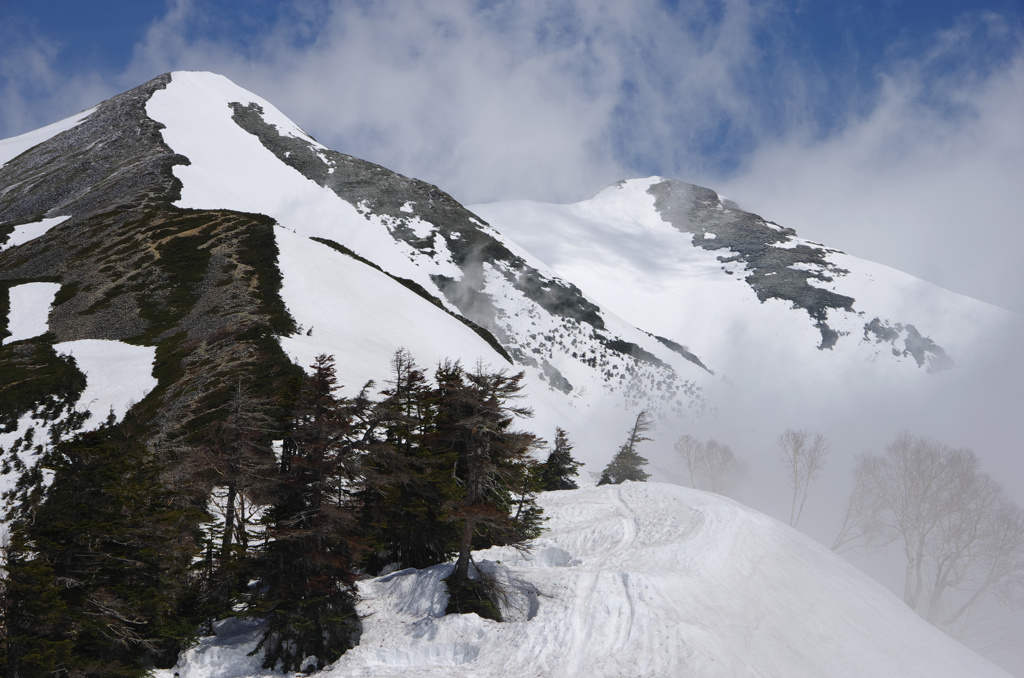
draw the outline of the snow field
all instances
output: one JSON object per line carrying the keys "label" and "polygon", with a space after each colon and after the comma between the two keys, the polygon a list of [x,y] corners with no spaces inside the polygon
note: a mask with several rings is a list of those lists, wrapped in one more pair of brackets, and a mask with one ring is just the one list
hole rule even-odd
{"label": "snow field", "polygon": [[274,230],[279,249],[279,265],[283,281],[280,295],[302,330],[294,336],[280,338],[282,347],[292,360],[307,368],[318,354],[334,354],[337,359],[337,373],[345,395],[354,395],[369,380],[375,380],[379,389],[391,373],[391,361],[398,348],[407,348],[419,366],[430,372],[445,358],[461,358],[466,369],[474,369],[477,359],[495,369],[507,366],[507,362],[472,330],[381,272],[327,246],[279,227]]}
{"label": "snow field", "polygon": [[0,252],[15,246],[23,244],[33,239],[41,236],[54,227],[65,221],[71,217],[65,216],[46,218],[34,223],[17,225],[9,236],[6,242],[0,245]]}
{"label": "snow field", "polygon": [[158,384],[152,374],[156,347],[133,345],[118,341],[87,339],[53,344],[57,353],[73,356],[79,369],[86,375],[87,384],[78,403],[78,409],[87,409],[91,414],[87,429],[95,428],[104,422],[112,412],[119,421],[133,404],[143,399]]}
{"label": "snow field", "polygon": [[[359,582],[364,629],[360,643],[323,674],[330,677],[505,678],[510,675],[604,678],[631,676],[738,678],[744,676],[922,678],[1007,676],[1004,672],[917,618],[899,599],[823,547],[778,522],[724,498],[676,486],[649,482],[542,494],[548,529],[529,554],[499,547],[475,553],[476,563],[503,582],[509,592],[503,624],[470,615],[443,615],[446,598],[441,580],[451,572],[452,564],[399,572]],[[241,631],[234,621],[228,632],[187,652],[177,670],[182,678],[267,675],[250,656],[257,628]]]}
{"label": "snow field", "polygon": [[62,132],[72,128],[81,123],[95,111],[95,106],[78,114],[16,137],[0,140],[0,167],[33,147],[44,142]]}
{"label": "snow field", "polygon": [[12,286],[9,290],[9,299],[8,330],[11,334],[0,343],[5,344],[32,338],[44,334],[48,331],[48,314],[60,286],[58,283],[35,282]]}

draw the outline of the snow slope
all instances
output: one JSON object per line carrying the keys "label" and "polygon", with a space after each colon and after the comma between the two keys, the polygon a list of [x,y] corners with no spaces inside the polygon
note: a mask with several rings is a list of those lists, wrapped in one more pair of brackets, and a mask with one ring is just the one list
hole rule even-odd
{"label": "snow slope", "polygon": [[5,164],[27,150],[79,124],[95,111],[95,107],[86,110],[76,115],[15,137],[0,140],[0,165]]}
{"label": "snow slope", "polygon": [[[329,247],[279,227],[275,233],[280,252],[279,265],[283,280],[281,294],[293,317],[302,329],[296,335],[280,338],[281,345],[296,364],[308,367],[317,355],[358,356],[358,360],[343,360],[340,368],[344,385],[358,388],[371,379],[379,382],[389,376],[397,338],[402,336],[404,345],[422,366],[433,366],[452,356],[458,356],[471,368],[478,360],[496,366],[505,362],[485,341],[466,326],[452,321],[451,317],[441,309],[429,304],[385,274]],[[339,294],[324,294],[324,290],[338,290]]]}
{"label": "snow slope", "polygon": [[[488,367],[527,371],[527,400],[538,415],[528,426],[542,436],[551,437],[557,425],[575,432],[582,449],[594,450],[594,462],[612,453],[616,444],[608,441],[628,429],[640,408],[665,401],[667,408],[700,407],[699,386],[712,375],[614,314],[601,311],[606,337],[598,340],[590,327],[549,313],[509,281],[522,273],[502,269],[503,262],[483,262],[478,280],[495,310],[493,331],[512,355],[516,345],[524,349],[514,365],[435,307],[366,267],[347,264],[327,247],[302,241],[326,237],[395,276],[414,282],[453,313],[463,313],[439,287],[438,277],[459,281],[475,277],[458,266],[449,247],[461,234],[441,233],[441,226],[419,219],[412,201],[402,205],[403,222],[342,199],[333,189],[310,179],[281,160],[233,118],[232,104],[259,106],[259,116],[282,136],[303,141],[335,172],[329,150],[317,143],[267,101],[214,73],[174,72],[166,88],[156,91],[146,105],[147,115],[165,126],[161,133],[166,144],[190,161],[172,168],[183,185],[177,207],[201,209],[227,209],[268,215],[275,220],[285,301],[291,313],[311,335],[282,338],[282,346],[302,365],[309,366],[309,356],[317,351],[337,354],[339,382],[357,390],[368,378],[387,379],[387,359],[400,347],[409,348],[417,362],[430,370],[440,357],[459,357],[471,369],[479,357]],[[474,218],[476,229],[545,276],[544,266],[532,256]],[[645,361],[606,349],[611,338],[640,347],[652,360]],[[394,234],[405,227],[432,244],[420,250]],[[550,384],[564,378],[571,386],[563,393]],[[355,323],[341,320],[362,307]],[[604,401],[614,392],[616,402],[609,407]]]}
{"label": "snow slope", "polygon": [[[813,541],[774,520],[721,497],[671,485],[629,482],[623,485],[543,494],[541,500],[549,519],[548,530],[527,555],[504,547],[476,553],[476,562],[503,581],[509,590],[505,624],[481,619],[475,615],[442,615],[447,600],[440,582],[452,565],[402,571],[360,583],[364,629],[361,642],[323,675],[330,676],[504,678],[511,675],[604,678],[638,676],[741,678],[747,676],[885,678],[995,677],[1008,675],[922,621],[891,593]],[[221,626],[222,634],[187,652],[176,670],[182,678],[220,678],[263,675],[256,658],[249,657],[258,628],[234,620]]]}
{"label": "snow slope", "polygon": [[[785,300],[770,298],[762,302],[745,278],[751,272],[743,261],[720,261],[730,250],[709,250],[698,246],[700,240],[714,240],[717,234],[694,227],[689,233],[669,221],[657,207],[654,187],[669,182],[659,177],[621,181],[591,199],[568,205],[515,201],[471,206],[472,210],[628,322],[687,345],[711,367],[733,379],[774,366],[813,375],[815,383],[841,384],[854,372],[859,379],[884,373],[886,381],[912,379],[920,373],[945,369],[930,356],[923,370],[911,354],[892,355],[904,348],[906,330],[895,331],[895,325],[911,325],[941,346],[953,364],[968,364],[984,354],[998,334],[997,328],[1012,320],[1010,312],[946,290],[895,270],[790,235],[771,245],[779,249],[804,247],[821,253],[824,266],[804,266],[833,280],[810,280],[810,284],[853,299],[851,310],[828,308],[827,323],[840,334],[833,348],[819,350],[821,338],[812,318]],[[901,335],[899,340],[882,340],[882,335],[865,332],[865,325],[878,317],[880,329]],[[730,203],[718,196],[720,210]]]}

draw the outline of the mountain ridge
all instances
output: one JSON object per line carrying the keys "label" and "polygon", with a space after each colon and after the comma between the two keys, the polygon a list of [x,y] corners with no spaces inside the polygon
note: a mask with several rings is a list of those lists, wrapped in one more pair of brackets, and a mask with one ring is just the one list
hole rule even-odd
{"label": "mountain ridge", "polygon": [[[828,355],[858,340],[857,355],[844,370],[878,369],[884,352],[931,372],[951,368],[973,338],[947,352],[948,340],[919,331],[920,322],[906,322],[898,315],[861,310],[861,299],[838,288],[851,274],[841,252],[799,239],[794,232],[744,211],[712,190],[658,177],[620,182],[597,196],[628,192],[620,209],[588,221],[636,219],[637,227],[600,226],[619,240],[603,253],[609,261],[631,253],[623,238],[635,238],[637,254],[690,261],[708,254],[676,293],[678,277],[635,285],[655,267],[630,263],[628,276],[597,259],[581,260],[557,276],[532,254],[541,250],[523,229],[532,217],[515,217],[512,203],[466,209],[437,187],[323,147],[264,100],[213,74],[181,72],[164,75],[54,126],[55,134],[0,165],[0,239],[59,213],[63,219],[41,235],[0,251],[0,282],[8,288],[31,281],[60,283],[46,328],[57,341],[104,339],[157,345],[163,375],[160,397],[182,393],[168,380],[173,372],[223,390],[225,375],[242,365],[271,362],[278,382],[313,356],[299,346],[315,321],[297,322],[279,292],[288,285],[278,266],[275,230],[292,228],[337,253],[354,255],[478,334],[490,348],[467,358],[510,364],[529,373],[534,404],[563,403],[538,428],[547,429],[564,420],[579,429],[592,411],[595,389],[632,408],[644,407],[688,417],[714,406],[723,378],[735,383],[748,365],[733,366],[721,347],[750,352],[716,328],[752,312],[793,325],[777,341],[798,363],[805,354],[794,313],[803,313],[818,335],[816,363],[830,365]],[[694,300],[725,287],[727,277],[747,284],[749,300],[734,301],[736,285],[712,307],[671,311],[676,299]],[[352,388],[386,371],[386,356],[413,339],[379,337],[375,375],[359,369],[341,376]],[[548,240],[603,241],[565,226],[562,206],[545,214]],[[600,276],[616,284],[625,300],[601,307],[573,281],[601,295]],[[629,306],[653,286],[665,289],[649,303],[663,311],[641,314]],[[246,178],[247,166],[273,170],[274,180]],[[678,236],[649,239],[654,218]],[[292,351],[289,358],[277,353],[275,335]],[[692,321],[681,325],[661,322],[666,316]],[[939,313],[950,304],[944,296],[935,305]],[[173,435],[170,428],[160,422],[161,435]],[[435,347],[423,359],[441,358]],[[163,403],[160,412],[182,408]]]}
{"label": "mountain ridge", "polygon": [[[707,189],[659,177],[621,181],[587,201],[563,206],[517,203],[465,207],[437,187],[320,145],[266,101],[215,74],[175,71],[26,137],[0,143],[0,340],[0,370],[15,377],[0,385],[0,441],[6,490],[58,438],[111,421],[142,442],[176,473],[202,432],[226,420],[243,385],[268,421],[279,418],[315,356],[333,353],[346,394],[387,377],[395,351],[405,347],[420,364],[435,365],[448,358],[525,373],[524,401],[536,414],[524,426],[549,437],[557,425],[572,432],[585,462],[595,464],[643,409],[670,426],[691,425],[759,379],[776,385],[807,384],[817,399],[823,386],[851,379],[906,389],[969,364],[1003,317],[991,309],[806,240]],[[133,379],[111,370],[118,362],[148,373]],[[45,317],[21,321],[32,305],[48,307]],[[208,478],[193,488],[198,495],[213,490]],[[126,388],[101,393],[113,378]],[[260,434],[270,450],[272,429]]]}

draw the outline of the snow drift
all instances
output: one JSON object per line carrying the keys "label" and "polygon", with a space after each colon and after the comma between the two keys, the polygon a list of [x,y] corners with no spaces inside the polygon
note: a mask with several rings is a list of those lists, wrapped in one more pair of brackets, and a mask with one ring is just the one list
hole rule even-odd
{"label": "snow drift", "polygon": [[[504,624],[471,615],[443,615],[447,597],[441,580],[452,570],[450,564],[423,570],[405,570],[360,583],[364,629],[360,644],[325,672],[325,676],[425,677],[585,676],[589,678],[633,676],[712,677],[735,678],[743,676],[921,678],[1007,676],[1004,672],[921,620],[891,593],[818,544],[777,521],[718,496],[667,484],[630,483],[545,494],[540,499],[549,518],[546,532],[527,554],[505,547],[475,553],[480,568],[505,584]],[[220,635],[187,652],[176,670],[182,678],[268,675],[248,653],[255,646],[256,628],[233,619],[222,624]]]}

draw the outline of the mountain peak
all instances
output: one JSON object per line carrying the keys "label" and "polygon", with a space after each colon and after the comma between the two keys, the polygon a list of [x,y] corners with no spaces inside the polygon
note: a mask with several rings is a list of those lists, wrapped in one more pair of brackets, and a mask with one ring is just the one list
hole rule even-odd
{"label": "mountain peak", "polygon": [[[256,421],[278,422],[292,405],[305,368],[324,355],[334,355],[344,395],[377,394],[402,349],[428,370],[449,359],[523,374],[523,405],[536,416],[521,424],[540,436],[567,429],[591,469],[608,460],[620,435],[645,411],[670,433],[702,425],[718,411],[749,397],[760,416],[812,412],[826,394],[855,383],[866,394],[905,393],[935,373],[969,361],[1004,319],[993,309],[797,236],[795,232],[743,210],[713,190],[658,176],[621,182],[571,206],[518,202],[465,207],[439,187],[322,146],[269,102],[212,72],[177,71],[159,76],[88,111],[0,146],[0,372],[0,422],[0,445],[6,489],[60,436],[109,424],[159,458],[169,477],[188,478],[187,459],[226,426],[243,391]],[[606,508],[643,500],[658,506],[683,501],[673,490],[622,490],[600,496]],[[679,511],[655,519],[685,532],[722,507],[688,495],[687,525],[672,523]],[[193,490],[204,500],[227,469],[214,466]],[[255,447],[269,455],[278,428],[254,428]],[[660,441],[658,474],[671,476],[671,445]],[[576,556],[560,544],[551,552],[563,568]],[[726,422],[731,431],[754,430],[744,418]],[[635,514],[609,524],[641,525]],[[624,570],[612,578],[627,582],[636,572]]]}

